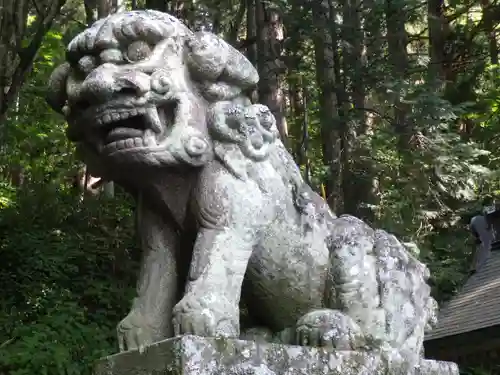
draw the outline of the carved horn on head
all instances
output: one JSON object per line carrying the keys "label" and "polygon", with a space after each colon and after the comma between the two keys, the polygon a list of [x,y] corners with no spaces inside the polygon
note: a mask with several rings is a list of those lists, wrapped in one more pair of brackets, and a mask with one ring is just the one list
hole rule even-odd
{"label": "carved horn on head", "polygon": [[63,114],[62,109],[67,99],[66,88],[66,81],[69,75],[70,65],[66,62],[57,67],[52,73],[48,81],[48,91],[46,95],[45,99],[51,108],[57,112]]}

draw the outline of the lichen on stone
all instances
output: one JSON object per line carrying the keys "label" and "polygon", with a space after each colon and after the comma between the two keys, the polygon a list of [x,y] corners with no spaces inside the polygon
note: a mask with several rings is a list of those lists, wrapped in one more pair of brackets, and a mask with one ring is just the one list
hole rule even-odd
{"label": "lichen on stone", "polygon": [[321,348],[314,348],[222,338],[205,338],[194,336],[181,336],[160,342],[151,346],[143,353],[136,351],[130,351],[104,358],[97,365],[95,375],[150,375],[154,374],[187,375],[346,375],[459,375],[458,367],[454,363],[423,360],[415,367],[395,350],[373,352],[361,351],[338,351]]}

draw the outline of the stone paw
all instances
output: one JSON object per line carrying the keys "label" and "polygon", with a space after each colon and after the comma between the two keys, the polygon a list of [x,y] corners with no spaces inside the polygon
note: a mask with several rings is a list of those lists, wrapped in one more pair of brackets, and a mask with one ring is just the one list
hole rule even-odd
{"label": "stone paw", "polygon": [[137,349],[141,352],[143,352],[144,348],[154,342],[154,331],[138,311],[131,311],[117,326],[117,335],[119,348],[120,352]]}
{"label": "stone paw", "polygon": [[354,350],[366,347],[366,341],[359,326],[348,316],[337,310],[323,309],[310,312],[299,319],[296,325],[295,344],[306,346],[317,346],[328,347],[340,350]]}
{"label": "stone paw", "polygon": [[205,297],[197,298],[186,296],[174,307],[173,314],[173,319],[174,333],[176,336],[185,334],[189,334],[206,337],[224,336],[225,337],[239,337],[239,309],[227,308],[229,303],[223,299],[212,298],[215,302],[210,304]]}

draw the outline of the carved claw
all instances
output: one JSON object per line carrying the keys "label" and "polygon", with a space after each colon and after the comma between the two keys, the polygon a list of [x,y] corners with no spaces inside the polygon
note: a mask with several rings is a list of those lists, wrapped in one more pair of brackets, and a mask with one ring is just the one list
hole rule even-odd
{"label": "carved claw", "polygon": [[324,309],[310,312],[302,317],[297,323],[295,340],[297,345],[330,347],[339,350],[354,350],[366,347],[367,344],[359,326],[349,317],[336,310]]}
{"label": "carved claw", "polygon": [[196,298],[193,296],[186,296],[174,307],[173,314],[174,335],[190,334],[208,337],[220,336],[231,337],[239,337],[239,322],[232,317],[227,313],[228,309],[225,307],[224,298],[211,298],[217,300],[213,305],[207,302],[205,298]]}
{"label": "carved claw", "polygon": [[120,352],[131,350],[138,350],[142,353],[145,347],[153,343],[154,341],[152,328],[147,325],[143,317],[138,313],[132,310],[117,326],[117,334],[119,349]]}

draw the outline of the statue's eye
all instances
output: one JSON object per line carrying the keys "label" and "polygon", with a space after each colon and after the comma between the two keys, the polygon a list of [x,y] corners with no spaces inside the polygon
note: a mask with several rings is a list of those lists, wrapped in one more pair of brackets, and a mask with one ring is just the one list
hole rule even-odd
{"label": "statue's eye", "polygon": [[143,60],[148,57],[151,53],[151,48],[146,42],[142,41],[135,41],[129,45],[126,55],[127,59],[131,62],[137,62]]}

